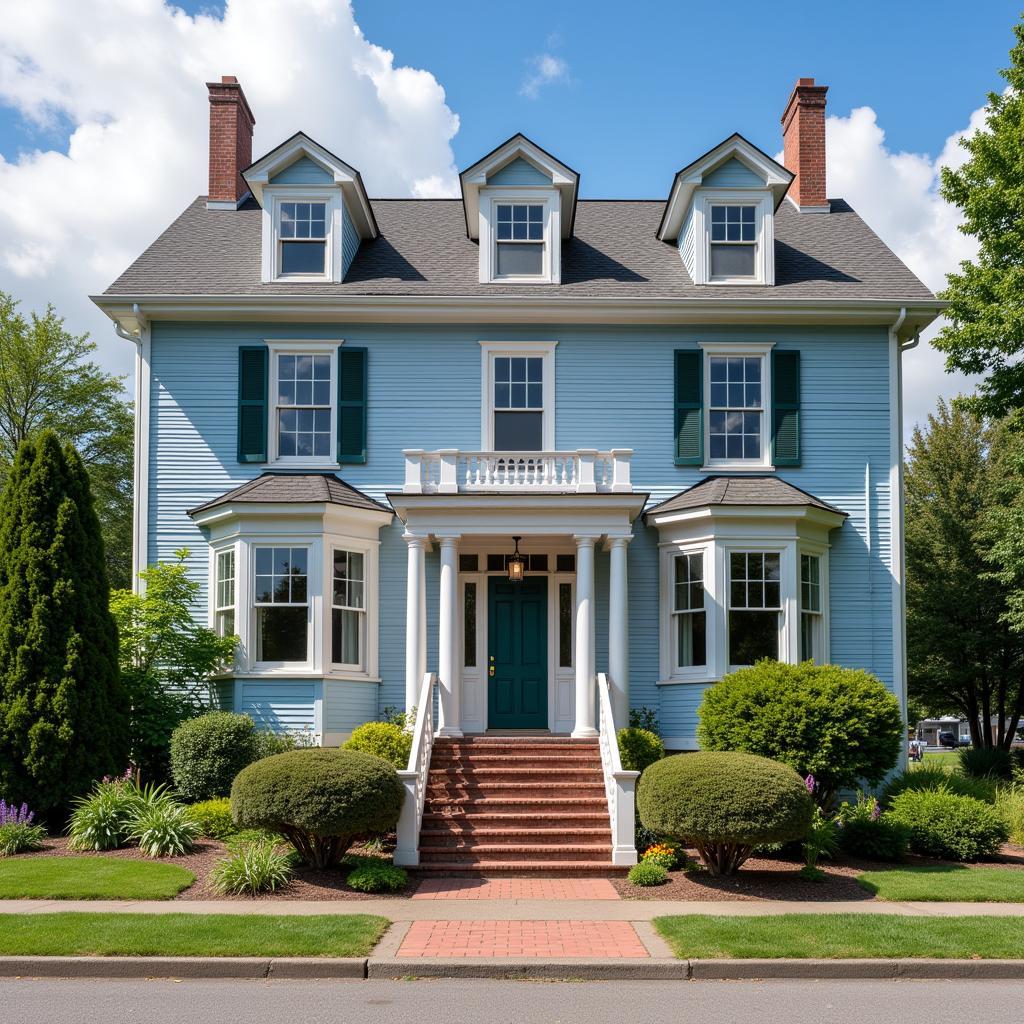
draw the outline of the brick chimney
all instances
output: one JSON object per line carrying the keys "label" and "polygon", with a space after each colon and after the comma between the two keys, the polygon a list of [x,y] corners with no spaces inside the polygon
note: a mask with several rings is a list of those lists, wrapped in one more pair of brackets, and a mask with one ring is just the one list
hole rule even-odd
{"label": "brick chimney", "polygon": [[248,188],[240,173],[252,163],[252,137],[255,120],[242,89],[235,76],[223,76],[220,82],[207,83],[210,106],[209,159],[209,182],[207,206],[212,209],[237,209],[239,202],[248,192]]}
{"label": "brick chimney", "polygon": [[829,212],[826,185],[825,114],[827,86],[816,85],[814,78],[799,78],[793,90],[781,119],[784,143],[784,165],[796,176],[787,194],[802,212]]}

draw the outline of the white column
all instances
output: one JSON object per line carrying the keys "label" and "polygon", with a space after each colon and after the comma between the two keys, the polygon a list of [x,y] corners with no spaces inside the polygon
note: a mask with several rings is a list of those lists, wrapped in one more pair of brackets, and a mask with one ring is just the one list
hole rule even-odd
{"label": "white column", "polygon": [[457,642],[458,635],[457,624],[458,591],[457,582],[457,536],[444,536],[439,538],[440,542],[439,631],[438,664],[440,707],[439,736],[462,737],[460,703],[460,672]]}
{"label": "white column", "polygon": [[578,738],[596,737],[595,718],[594,620],[594,556],[595,538],[591,536],[576,536],[576,620],[575,654],[576,668],[575,691],[575,725],[571,735]]}
{"label": "white column", "polygon": [[420,689],[426,670],[426,629],[425,560],[426,538],[404,534],[408,548],[406,631],[406,693],[405,710],[410,711],[417,703]]}
{"label": "white column", "polygon": [[610,540],[608,665],[613,717],[617,729],[628,726],[629,700],[629,653],[628,620],[627,545],[630,538],[617,537]]}

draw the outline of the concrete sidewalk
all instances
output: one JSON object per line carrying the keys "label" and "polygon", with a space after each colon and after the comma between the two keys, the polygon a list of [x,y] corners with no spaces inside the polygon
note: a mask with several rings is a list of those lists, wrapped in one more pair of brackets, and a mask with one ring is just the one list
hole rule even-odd
{"label": "concrete sidewalk", "polygon": [[399,922],[434,920],[470,921],[477,920],[524,920],[647,921],[665,915],[702,914],[718,916],[751,916],[789,914],[856,913],[950,917],[973,916],[1003,916],[1024,917],[1024,903],[947,902],[889,902],[870,900],[835,902],[777,901],[555,900],[424,900],[383,898],[321,901],[287,900],[122,901],[104,900],[0,900],[0,914],[24,914],[66,912],[310,915],[327,914],[374,914]]}

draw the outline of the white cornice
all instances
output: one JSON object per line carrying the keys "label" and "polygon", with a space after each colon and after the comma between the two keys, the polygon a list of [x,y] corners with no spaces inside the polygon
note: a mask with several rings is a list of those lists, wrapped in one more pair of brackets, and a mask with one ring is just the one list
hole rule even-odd
{"label": "white cornice", "polygon": [[111,296],[91,295],[92,302],[127,331],[138,329],[140,315],[144,321],[164,319],[344,323],[414,323],[615,324],[882,324],[890,326],[902,307],[907,311],[900,333],[900,341],[912,338],[944,311],[947,304],[938,299],[907,300],[746,298],[730,294],[696,298],[658,297],[604,297],[553,295],[437,296],[297,295],[197,296],[142,294]]}

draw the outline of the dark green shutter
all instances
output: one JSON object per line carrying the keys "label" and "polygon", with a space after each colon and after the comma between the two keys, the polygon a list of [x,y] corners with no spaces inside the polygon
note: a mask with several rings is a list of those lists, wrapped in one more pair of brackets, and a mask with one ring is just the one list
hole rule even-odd
{"label": "dark green shutter", "polygon": [[674,453],[676,465],[703,465],[703,419],[702,402],[703,380],[703,353],[699,351],[676,351],[674,372],[675,388],[675,436]]}
{"label": "dark green shutter", "polygon": [[241,346],[239,350],[238,403],[238,461],[242,463],[258,463],[267,461],[268,425],[267,421],[268,399],[268,350],[266,346]]}
{"label": "dark green shutter", "polygon": [[772,351],[772,457],[774,466],[800,466],[800,453],[800,355],[798,351]]}
{"label": "dark green shutter", "polygon": [[367,348],[346,346],[339,347],[338,354],[339,377],[338,396],[338,463],[367,463]]}

